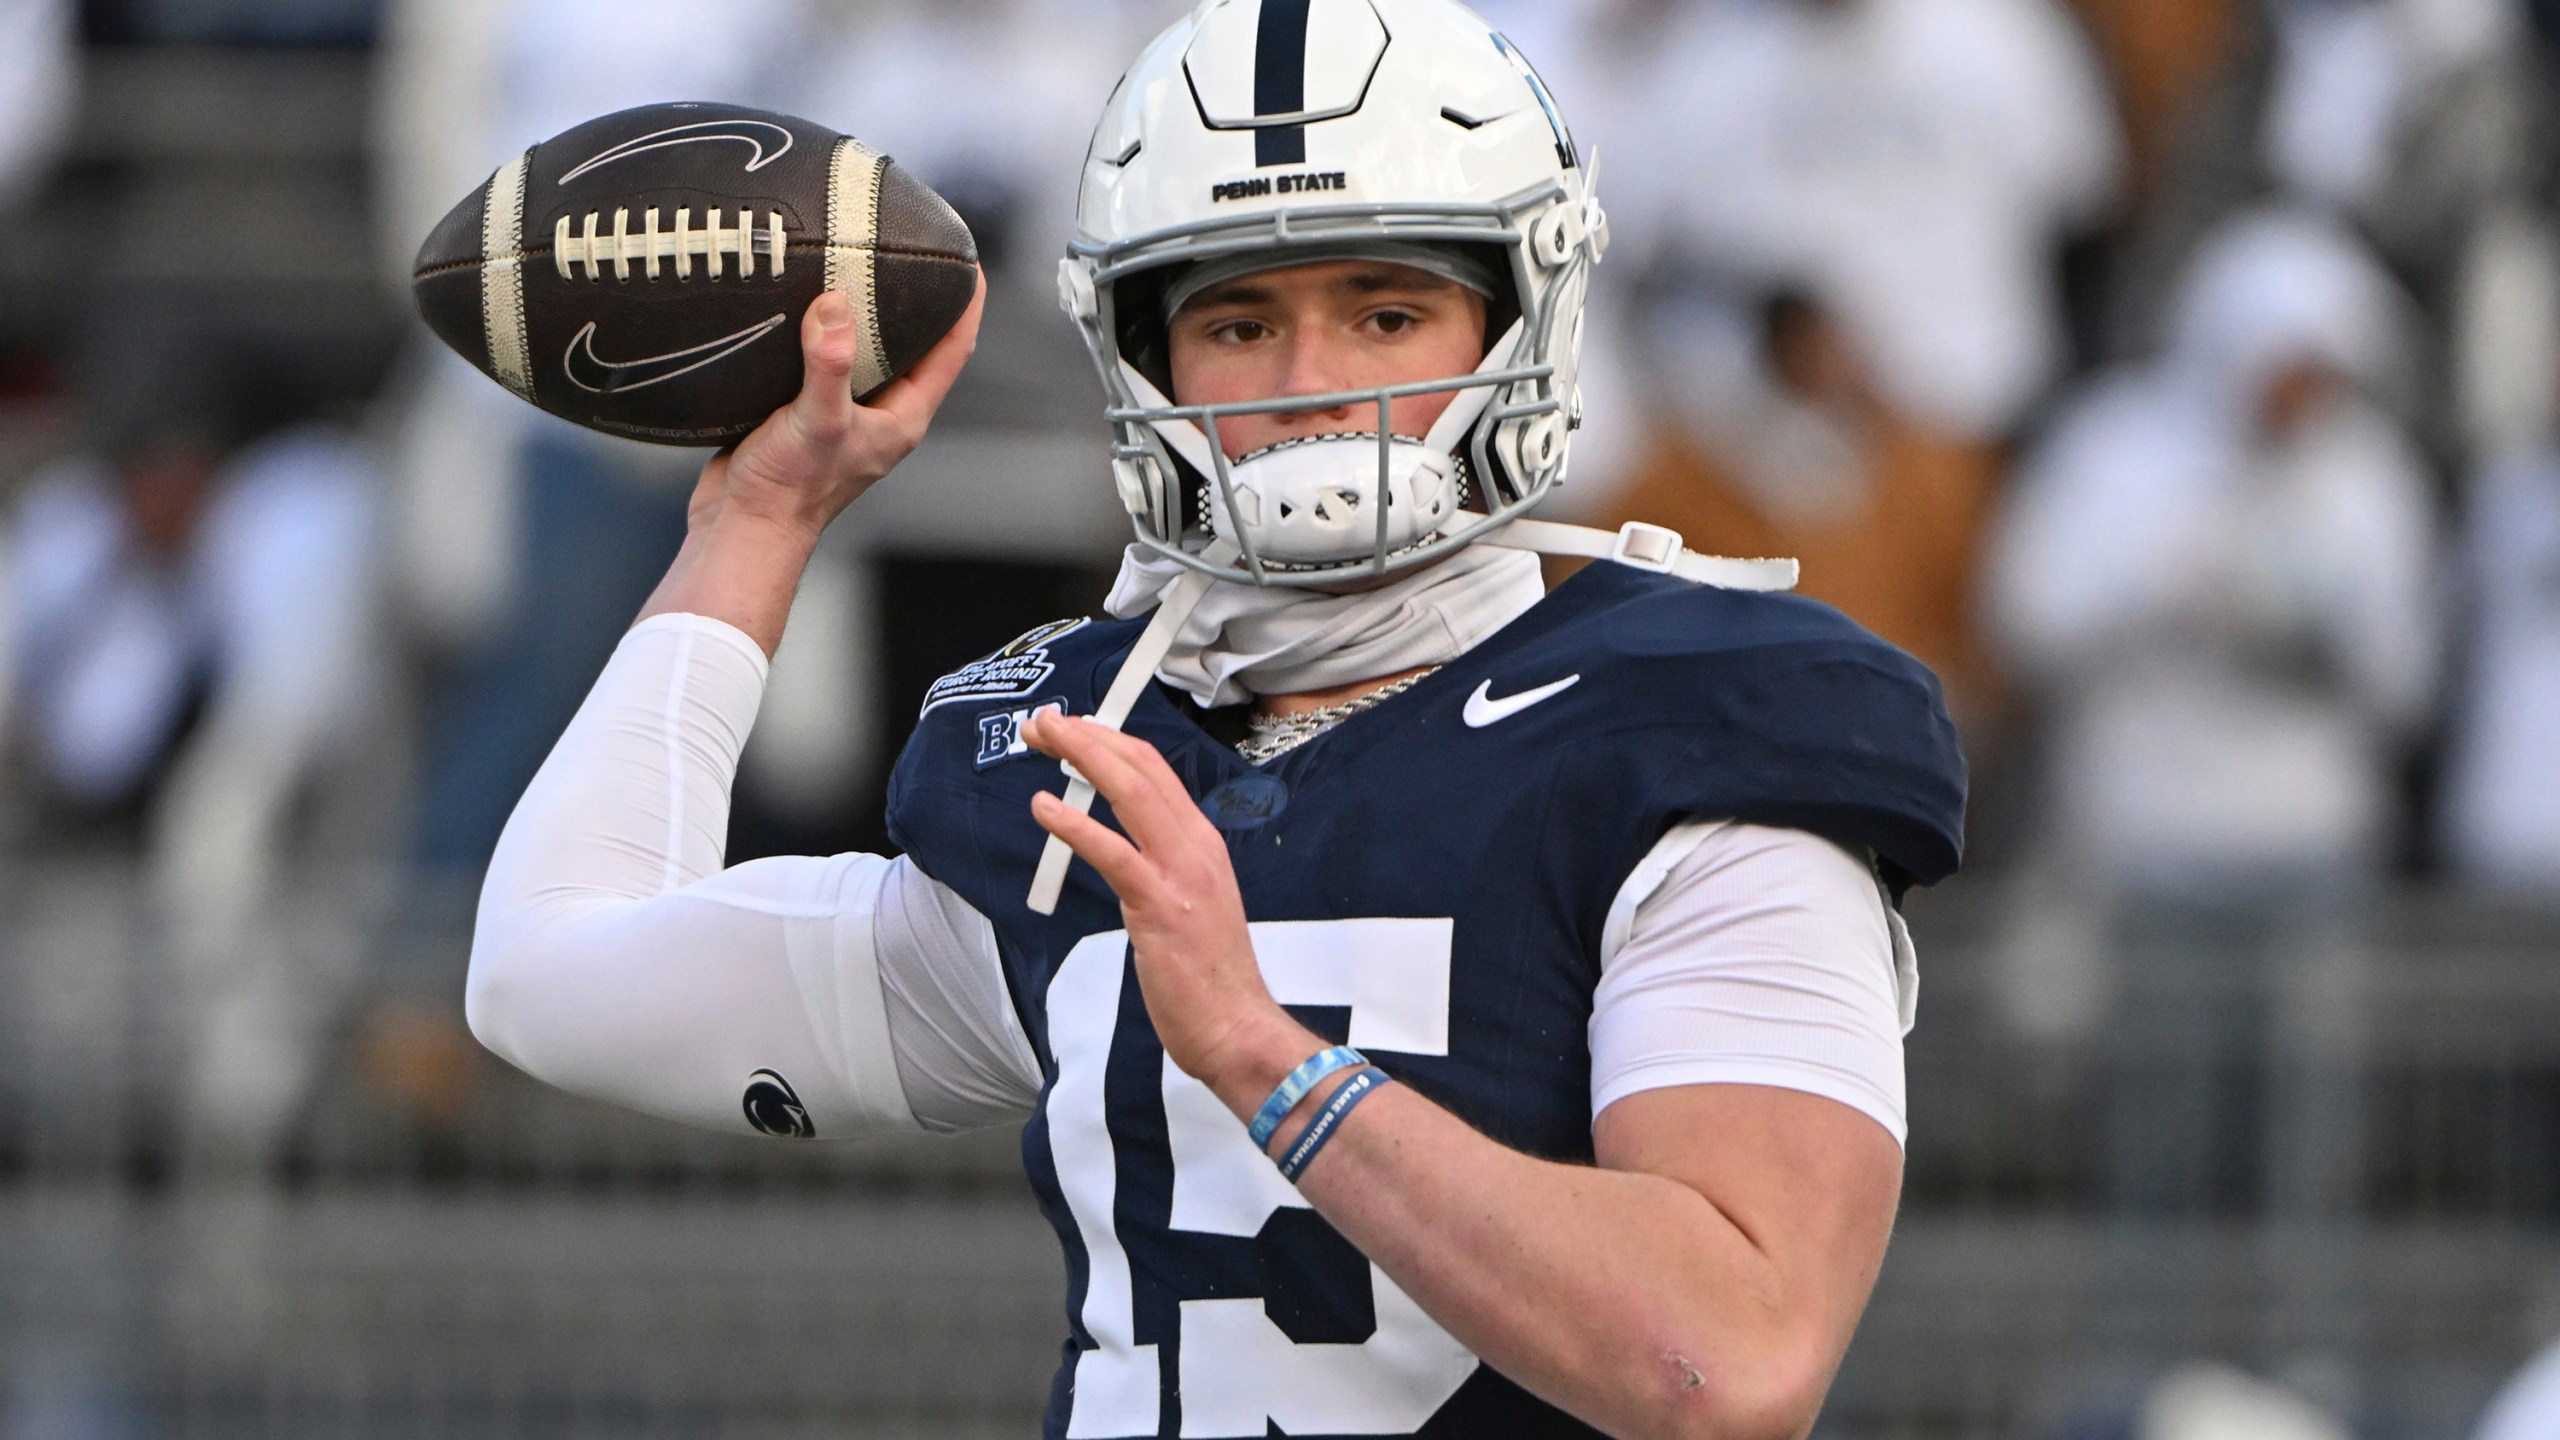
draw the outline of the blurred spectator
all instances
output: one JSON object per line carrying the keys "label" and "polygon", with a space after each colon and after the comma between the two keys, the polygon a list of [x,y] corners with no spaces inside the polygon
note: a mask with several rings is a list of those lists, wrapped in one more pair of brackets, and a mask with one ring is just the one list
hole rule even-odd
{"label": "blurred spectator", "polygon": [[0,7],[0,214],[10,209],[43,178],[74,116],[77,84],[74,8],[68,0],[13,0]]}
{"label": "blurred spectator", "polygon": [[2459,707],[2442,807],[2446,857],[2461,878],[2496,886],[2560,894],[2560,440],[2547,433],[2541,446],[2488,464],[2470,492],[2465,551],[2473,602],[2468,635],[2467,693]]}
{"label": "blurred spectator", "polygon": [[46,847],[59,853],[85,830],[95,839],[144,842],[146,867],[179,967],[188,1037],[184,1116],[191,1144],[226,1152],[262,1150],[298,1101],[329,1006],[329,987],[302,955],[264,931],[280,896],[324,854],[332,868],[356,858],[343,833],[316,838],[300,820],[313,793],[355,767],[361,726],[376,695],[372,545],[378,480],[371,456],[346,433],[317,423],[271,428],[274,376],[258,375],[227,347],[176,343],[150,368],[119,349],[123,384],[91,384],[101,448],[58,462],[32,480],[9,525],[11,701]]}
{"label": "blurred spectator", "polygon": [[2059,312],[2057,250],[2067,231],[2094,223],[2115,192],[2122,149],[2115,110],[2080,32],[2049,0],[1776,0],[1700,7],[1672,30],[1659,57],[1650,138],[1629,163],[1665,165],[1693,253],[1760,285],[1800,276],[1827,297],[1897,408],[1944,434],[1989,439],[2007,434],[2058,375],[2067,357]]}
{"label": "blurred spectator", "polygon": [[2405,369],[2404,297],[2342,229],[2294,212],[2240,217],[2209,243],[2191,273],[2171,354],[2150,367],[2101,379],[2068,405],[2024,473],[1988,570],[1992,614],[2016,666],[2048,687],[2058,714],[2052,773],[2054,820],[2075,855],[2117,883],[2239,887],[2269,873],[2369,874],[2392,832],[2398,748],[2425,714],[2435,670],[2434,532],[2428,474],[2393,420],[2371,397],[2399,385]]}
{"label": "blurred spectator", "polygon": [[[213,737],[301,754],[322,741],[360,694],[375,476],[369,459],[348,436],[327,428],[277,428],[278,414],[244,415],[239,391],[264,383],[219,375],[244,363],[228,346],[173,342],[164,367],[102,385],[93,368],[88,395],[98,447],[57,462],[30,479],[10,523],[12,696],[33,778],[71,815],[105,818],[152,802],[175,754]],[[111,364],[138,361],[119,345]]]}
{"label": "blurred spectator", "polygon": [[2402,749],[2429,709],[2438,647],[2430,479],[2399,427],[2372,397],[2396,389],[2406,364],[2405,298],[2347,233],[2327,220],[2281,209],[2238,217],[2207,243],[2189,275],[2170,353],[2146,368],[2102,378],[2067,407],[2023,474],[1987,571],[1990,614],[2016,669],[2042,686],[2053,710],[2047,780],[2048,874],[2026,889],[2001,994],[2022,1029],[2058,1037],[2088,1032],[2105,988],[2094,958],[2111,953],[2120,995],[2104,1030],[2120,1066],[2104,1079],[2097,1139],[2106,1201],[2152,1215],[2273,1207],[2289,1215],[2331,1214],[2353,1201],[2360,1122],[2345,1074],[2361,1018],[2353,900],[2383,868],[2396,827]]}
{"label": "blurred spectator", "polygon": [[[2455,95],[2458,81],[2516,51],[2520,19],[2512,0],[2278,0],[2272,5],[2277,67],[2266,113],[2264,143],[2269,168],[2279,183],[2300,196],[2356,214],[2390,221],[2391,186],[2421,130]],[[2476,131],[2461,135],[2473,151],[2481,149]]]}
{"label": "blurred spectator", "polygon": [[1750,394],[1704,428],[1671,427],[1620,502],[1612,524],[1635,518],[1679,529],[1694,547],[1727,554],[1794,556],[1804,563],[1800,592],[1833,604],[1930,665],[1946,685],[1960,722],[1981,721],[1996,703],[1995,683],[1975,636],[1972,595],[1979,536],[1999,471],[1995,447],[1942,434],[1900,412],[1883,393],[1848,330],[1812,296],[1789,290],[1762,306],[1759,362],[1744,380]]}

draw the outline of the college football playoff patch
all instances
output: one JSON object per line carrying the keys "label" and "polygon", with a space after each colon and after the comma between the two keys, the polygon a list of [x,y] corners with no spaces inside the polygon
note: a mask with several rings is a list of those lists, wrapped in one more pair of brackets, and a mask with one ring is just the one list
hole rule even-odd
{"label": "college football playoff patch", "polygon": [[1053,622],[1031,630],[999,650],[935,681],[928,689],[919,716],[954,701],[1027,698],[1056,672],[1046,650],[1048,643],[1089,623],[1080,618]]}

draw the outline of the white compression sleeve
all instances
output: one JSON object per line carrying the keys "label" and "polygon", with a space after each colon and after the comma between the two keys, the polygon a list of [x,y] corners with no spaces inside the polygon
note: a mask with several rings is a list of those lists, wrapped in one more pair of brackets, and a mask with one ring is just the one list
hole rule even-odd
{"label": "white compression sleeve", "polygon": [[1603,931],[1603,969],[1590,1026],[1593,1115],[1626,1095],[1678,1085],[1728,1083],[1774,1086],[1825,1096],[1869,1115],[1902,1142],[1906,1135],[1902,1046],[1916,974],[1906,936],[1867,863],[1841,847],[1806,832],[1722,822],[1691,822],[1671,830],[1622,887]]}
{"label": "white compression sleeve", "polygon": [[741,631],[699,616],[660,616],[634,627],[508,822],[482,894],[466,1005],[474,1031],[490,1048],[535,1076],[580,1094],[712,1129],[750,1131],[742,1098],[759,1070],[784,1077],[821,1137],[987,1123],[1038,1078],[1008,1001],[984,919],[905,862],[864,855],[772,859],[721,870],[731,781],[761,696],[766,659]]}

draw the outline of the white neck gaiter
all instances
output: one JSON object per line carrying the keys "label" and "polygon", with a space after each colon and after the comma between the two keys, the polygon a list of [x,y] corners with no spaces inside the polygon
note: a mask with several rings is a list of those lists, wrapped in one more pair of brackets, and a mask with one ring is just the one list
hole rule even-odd
{"label": "white neck gaiter", "polygon": [[[1260,694],[1300,694],[1451,661],[1533,607],[1545,594],[1538,556],[1521,550],[1473,544],[1445,560],[1361,593],[1337,595],[1301,588],[1214,581],[1174,640],[1157,677],[1210,707],[1239,703]],[[1112,616],[1128,618],[1153,610],[1188,569],[1142,546],[1132,544],[1105,607]]]}

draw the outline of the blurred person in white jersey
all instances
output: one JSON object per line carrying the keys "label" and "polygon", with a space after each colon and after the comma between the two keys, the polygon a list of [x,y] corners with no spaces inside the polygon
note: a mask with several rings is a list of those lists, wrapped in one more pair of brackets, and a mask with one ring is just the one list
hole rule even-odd
{"label": "blurred person in white jersey", "polygon": [[[915,446],[973,347],[977,315],[868,407],[849,401],[850,308],[824,296],[804,319],[805,392],[701,478],[685,547],[510,821],[484,887],[467,1004],[476,1033],[502,1056],[562,1087],[714,1129],[802,1138],[1022,1124],[1026,1168],[1068,1256],[1070,1329],[1044,1427],[1049,1437],[1296,1434],[1801,1436],[1810,1427],[1877,1274],[1898,1197],[1904,1124],[1901,1052],[1917,975],[1896,902],[1958,864],[1964,766],[1933,677],[1826,606],[1779,594],[1793,567],[1692,555],[1658,527],[1592,532],[1525,517],[1565,477],[1584,291],[1608,229],[1556,102],[1512,45],[1451,0],[1207,0],[1143,51],[1094,132],[1062,295],[1110,398],[1113,475],[1136,531],[1104,620],[1053,622],[933,684],[888,798],[901,855],[721,861],[730,781],[798,580],[821,529]],[[1534,551],[1604,559],[1547,595]]]}
{"label": "blurred person in white jersey", "polygon": [[270,1154],[307,1083],[344,940],[283,934],[316,863],[343,874],[376,684],[373,543],[379,479],[373,456],[348,429],[317,419],[279,355],[180,320],[123,313],[104,326],[84,376],[92,443],[34,474],[7,518],[8,692],[15,743],[47,855],[139,853],[175,959],[186,1076],[177,1088],[186,1143],[200,1159],[253,1162]]}
{"label": "blurred person in white jersey", "polygon": [[2382,401],[2404,386],[2414,306],[2348,230],[2307,210],[2273,209],[2238,216],[2208,241],[2188,273],[2168,353],[2157,363],[2098,379],[2072,401],[2023,468],[1987,580],[1996,627],[2017,667],[2048,684],[2058,707],[2053,813],[2060,840],[2112,885],[2137,889],[2251,890],[2270,878],[2353,880],[2377,872],[2396,837],[2396,751],[2428,713],[2438,646],[2432,483],[2414,447]]}
{"label": "blurred person in white jersey", "polygon": [[[2166,355],[2096,381],[2071,401],[2027,464],[1991,548],[1987,610],[2015,673],[2042,689],[2052,717],[2046,768],[2049,884],[2026,887],[2031,909],[2004,995],[2030,1030],[2079,1031],[2107,1013],[2106,1036],[2130,1073],[2109,1086],[2101,1137],[2110,1203],[2151,1214],[2343,1205],[2355,1127],[2325,1109],[2354,1103],[2341,1041],[2356,1007],[2355,921],[2400,839],[2404,751],[2432,713],[2440,643],[2432,480],[2385,401],[2405,387],[2411,303],[2350,231],[2315,212],[2276,208],[2237,215],[2208,240],[2187,276]],[[2094,974],[2100,931],[2118,968]],[[2273,1091],[2262,1108],[2247,1102],[2262,1074]]]}
{"label": "blurred person in white jersey", "polygon": [[1942,434],[1975,441],[2007,438],[2061,374],[2067,358],[2058,259],[2063,241],[2103,220],[2123,170],[2121,127],[2102,72],[2075,20],[2054,0],[1760,0],[1691,6],[1668,22],[1645,70],[1657,102],[1647,123],[1680,142],[1614,146],[1608,170],[1626,164],[1660,218],[1651,247],[1761,288],[1789,285],[1825,296],[1894,407]]}

